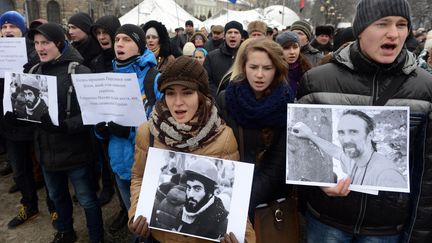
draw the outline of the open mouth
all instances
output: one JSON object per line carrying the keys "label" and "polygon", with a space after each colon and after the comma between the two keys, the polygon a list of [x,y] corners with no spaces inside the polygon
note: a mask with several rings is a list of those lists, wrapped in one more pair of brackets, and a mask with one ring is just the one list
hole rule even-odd
{"label": "open mouth", "polygon": [[381,48],[388,51],[392,51],[398,46],[395,44],[384,44],[380,46],[382,47]]}
{"label": "open mouth", "polygon": [[126,53],[122,51],[118,51],[115,53],[119,56],[123,55]]}
{"label": "open mouth", "polygon": [[186,111],[184,110],[176,110],[175,113],[177,116],[181,116],[180,117],[185,115],[186,113]]}
{"label": "open mouth", "polygon": [[264,82],[260,81],[255,81],[254,83],[257,88],[260,88],[264,86]]}
{"label": "open mouth", "polygon": [[39,52],[38,54],[41,59],[43,59],[47,57],[47,53],[43,52]]}
{"label": "open mouth", "polygon": [[100,43],[102,46],[106,46],[110,44],[108,41],[102,41]]}

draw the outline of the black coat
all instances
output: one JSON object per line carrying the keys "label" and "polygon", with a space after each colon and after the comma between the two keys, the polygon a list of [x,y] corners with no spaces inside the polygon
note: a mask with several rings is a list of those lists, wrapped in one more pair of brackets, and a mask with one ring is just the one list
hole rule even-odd
{"label": "black coat", "polygon": [[[225,99],[225,91],[222,91],[218,96],[217,102],[221,116],[226,122],[228,126],[232,128],[240,149],[240,161],[254,164],[255,166],[251,193],[250,206],[250,213],[258,204],[268,203],[274,200],[287,197],[293,187],[287,186],[285,181],[286,165],[286,126],[280,127],[273,127],[254,129],[242,128],[242,133],[240,131],[240,127],[226,108]],[[264,136],[270,140],[268,144],[264,142]],[[241,138],[240,134],[244,135]],[[242,147],[244,148],[242,152]]]}
{"label": "black coat", "polygon": [[[41,126],[36,129],[34,138],[35,144],[35,151],[38,159],[47,171],[60,171],[79,167],[94,162],[94,151],[91,138],[91,131],[89,126],[83,126],[80,109],[74,88],[71,94],[70,116],[67,115],[67,102],[68,92],[72,86],[72,82],[70,74],[68,74],[69,62],[77,62],[81,63],[83,59],[76,49],[68,45],[62,55],[56,60],[47,63],[43,63],[36,69],[35,73],[46,75],[57,76],[58,119],[60,126],[57,131],[47,130]],[[89,69],[82,65],[78,65],[75,70],[76,74],[85,73],[90,73]]]}
{"label": "black coat", "polygon": [[204,62],[204,67],[208,74],[210,91],[213,97],[216,99],[216,92],[221,81],[223,77],[227,72],[233,64],[237,49],[231,49],[227,47],[226,42],[224,42],[219,48],[210,52],[207,56]]}
{"label": "black coat", "polygon": [[309,44],[306,45],[302,47],[301,48],[301,53],[305,56],[312,66],[316,66],[323,57],[323,54],[317,49],[316,49]]}
{"label": "black coat", "polygon": [[358,42],[354,43],[336,52],[331,63],[314,68],[305,73],[302,80],[298,91],[299,103],[346,105],[373,105],[374,100],[381,96],[385,89],[392,83],[396,76],[403,75],[407,78],[395,94],[387,102],[386,106],[410,106],[410,136],[409,155],[410,193],[384,192],[380,191],[378,195],[371,195],[351,191],[347,197],[328,197],[319,187],[303,187],[302,194],[306,196],[307,207],[311,213],[327,224],[347,232],[374,235],[386,235],[400,233],[404,230],[402,242],[432,242],[432,205],[429,201],[432,197],[432,149],[430,145],[432,140],[432,76],[425,71],[417,67],[415,56],[404,49],[392,65],[380,66],[361,55],[358,49]]}
{"label": "black coat", "polygon": [[82,64],[87,67],[90,67],[91,65],[92,60],[102,52],[100,45],[96,39],[91,35],[89,35],[87,39],[81,42],[72,42],[72,46],[80,53],[83,58]]}
{"label": "black coat", "polygon": [[216,41],[212,39],[209,40],[205,43],[204,48],[209,52],[213,51],[213,50],[217,49],[223,44],[224,40],[225,39],[220,39]]}

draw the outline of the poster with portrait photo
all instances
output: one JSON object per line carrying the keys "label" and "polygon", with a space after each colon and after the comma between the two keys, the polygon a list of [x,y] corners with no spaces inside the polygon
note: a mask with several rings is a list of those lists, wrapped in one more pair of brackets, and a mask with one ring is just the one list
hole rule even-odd
{"label": "poster with portrait photo", "polygon": [[5,72],[3,106],[4,114],[9,111],[14,113],[17,119],[26,121],[40,123],[41,121],[41,117],[48,112],[54,125],[58,125],[58,115],[57,92],[57,84],[55,76],[51,76],[35,74],[29,74],[9,72]]}
{"label": "poster with portrait photo", "polygon": [[215,158],[154,148],[149,148],[142,184],[135,217],[142,215],[150,222],[150,228],[220,242],[219,238],[228,232],[233,232],[240,242],[244,242],[247,218],[254,166],[251,164]]}
{"label": "poster with portrait photo", "polygon": [[379,191],[409,192],[409,107],[383,106],[350,106],[322,105],[288,104],[287,125],[286,183],[293,184],[323,186],[334,186],[338,180],[349,176],[352,180],[350,188],[352,190],[376,194]]}

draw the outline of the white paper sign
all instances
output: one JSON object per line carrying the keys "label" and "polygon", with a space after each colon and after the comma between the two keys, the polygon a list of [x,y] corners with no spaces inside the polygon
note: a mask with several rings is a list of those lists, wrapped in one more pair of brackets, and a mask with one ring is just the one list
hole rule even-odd
{"label": "white paper sign", "polygon": [[[235,234],[239,242],[244,242],[250,195],[254,168],[253,164],[239,162],[208,157],[153,148],[149,148],[146,166],[136,212],[135,219],[141,215],[147,218],[150,223],[150,228],[196,237],[219,242],[217,238],[211,238],[208,234],[217,235],[232,232]],[[202,227],[212,230],[221,229],[220,224],[215,220],[211,220],[213,215],[209,216],[204,222],[197,216],[193,222],[196,222],[187,226],[183,220],[180,215],[183,215],[188,200],[194,199],[195,192],[188,193],[185,191],[193,191],[195,186],[188,176],[187,171],[191,171],[194,166],[205,163],[212,164],[217,169],[218,179],[213,197],[214,199],[213,203],[209,205],[208,201],[199,201],[195,204],[196,208],[191,210],[199,210],[204,216],[208,211],[199,209],[204,208],[203,204],[205,204],[207,209],[212,212],[220,212],[220,210],[214,210],[217,204],[222,202],[223,206],[228,213],[226,229],[221,232],[205,232]],[[179,204],[168,203],[170,199],[161,197],[161,191],[166,191],[168,198],[170,194],[183,195],[183,200],[186,201]],[[198,232],[194,234],[187,232]],[[172,193],[171,190],[178,190]],[[178,182],[175,178],[179,178]],[[199,225],[196,221],[200,221]],[[189,230],[185,230],[186,226]]]}
{"label": "white paper sign", "polygon": [[409,155],[409,143],[410,111],[409,107],[389,106],[356,106],[322,105],[288,104],[287,125],[287,143],[286,182],[292,184],[323,186],[334,186],[337,181],[348,176],[352,179],[350,189],[361,192],[375,194],[379,191],[410,192]]}
{"label": "white paper sign", "polygon": [[137,126],[146,121],[146,116],[139,86],[135,73],[100,73],[96,74],[76,74],[72,75],[72,79],[76,92],[82,115],[84,125],[94,125],[100,122],[108,122],[112,121],[124,126]]}
{"label": "white paper sign", "polygon": [[23,72],[23,65],[28,62],[25,38],[0,38],[0,78],[5,78],[5,71],[14,72]]}
{"label": "white paper sign", "polygon": [[48,112],[54,125],[58,125],[58,114],[57,91],[57,84],[55,76],[51,76],[35,74],[29,74],[5,72],[3,105],[4,113],[8,111],[14,112],[17,118],[18,119],[27,121],[40,123],[42,115]]}

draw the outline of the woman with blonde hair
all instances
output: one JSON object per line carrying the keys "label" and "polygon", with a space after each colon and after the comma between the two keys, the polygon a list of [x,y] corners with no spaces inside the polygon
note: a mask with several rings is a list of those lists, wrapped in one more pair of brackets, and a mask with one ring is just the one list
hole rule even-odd
{"label": "woman with blonde hair", "polygon": [[240,151],[240,161],[248,162],[255,164],[255,169],[249,209],[249,216],[252,221],[254,208],[260,204],[267,203],[287,196],[290,188],[285,183],[286,130],[287,122],[287,104],[294,100],[287,81],[287,64],[283,57],[283,51],[280,45],[271,40],[264,39],[250,41],[242,52],[238,54],[233,69],[234,77],[225,90],[218,95],[218,103],[222,116],[233,130],[239,144]]}
{"label": "woman with blonde hair", "polygon": [[[135,160],[132,170],[131,197],[131,207],[129,211],[129,229],[136,234],[147,237],[150,235],[160,242],[208,242],[210,241],[180,235],[154,229],[150,231],[147,217],[135,215],[137,205],[140,192],[142,179],[145,168],[148,149],[153,140],[153,147],[232,160],[239,160],[239,155],[236,141],[232,131],[219,116],[218,112],[210,93],[207,73],[203,67],[193,58],[182,56],[169,65],[159,78],[158,89],[163,93],[163,97],[156,104],[149,121],[139,127],[135,147]],[[255,234],[250,223],[248,223],[245,238],[247,242],[255,242]],[[237,242],[236,237],[232,233],[220,236],[227,242]],[[213,195],[215,203],[221,203],[219,198]],[[210,227],[207,225],[199,227]]]}

